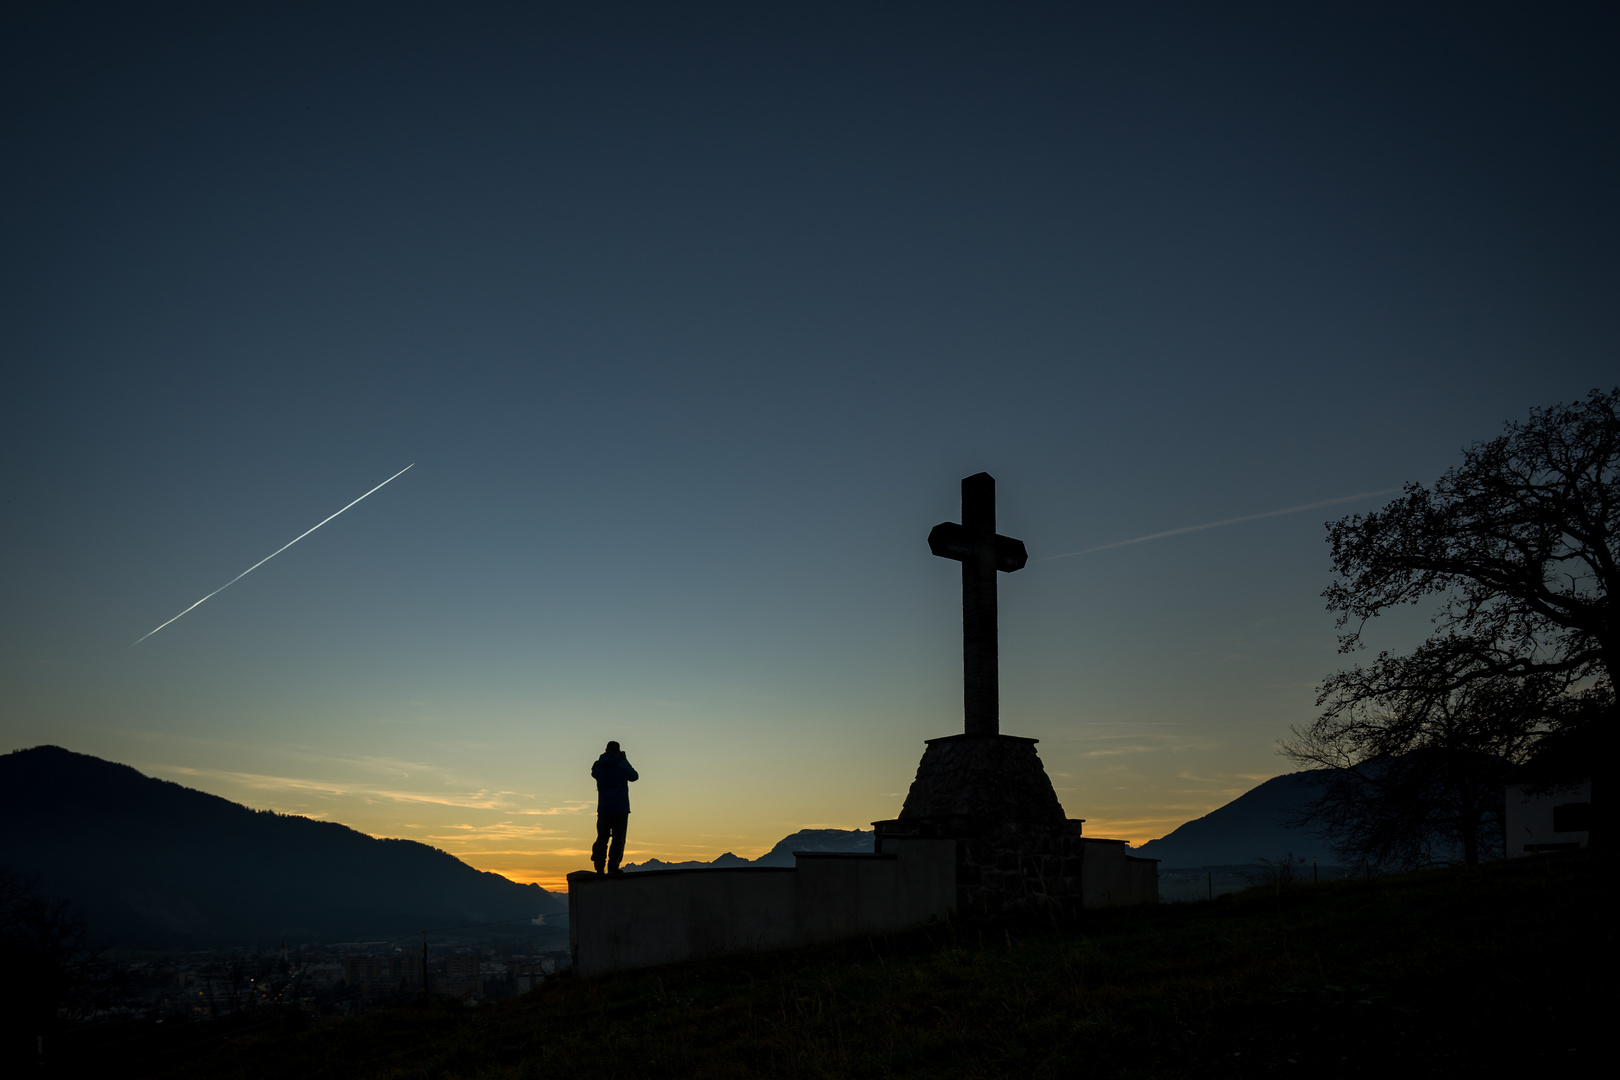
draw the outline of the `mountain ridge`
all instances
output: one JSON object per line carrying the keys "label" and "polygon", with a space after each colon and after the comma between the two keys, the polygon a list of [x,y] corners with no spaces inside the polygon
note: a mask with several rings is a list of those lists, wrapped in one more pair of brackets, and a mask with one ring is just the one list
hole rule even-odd
{"label": "mountain ridge", "polygon": [[874,848],[875,830],[801,829],[779,841],[770,851],[751,861],[728,851],[710,861],[696,860],[668,862],[654,858],[639,864],[631,863],[623,865],[624,872],[632,872],[673,869],[730,868],[754,866],[790,867],[795,865],[793,853],[797,851],[852,853],[872,852]]}
{"label": "mountain ridge", "polygon": [[341,824],[251,808],[205,792],[144,775],[133,767],[52,746],[41,746],[0,756],[0,860],[11,872],[38,879],[41,892],[65,897],[84,912],[96,937],[118,947],[167,948],[386,938],[435,926],[514,921],[566,911],[566,898],[471,867],[443,850],[410,840],[374,838]]}
{"label": "mountain ridge", "polygon": [[[1184,823],[1164,836],[1130,850],[1133,855],[1160,860],[1161,869],[1255,866],[1263,859],[1276,861],[1288,854],[1328,866],[1340,861],[1329,843],[1309,829],[1296,828],[1285,823],[1323,790],[1315,775],[1304,770],[1270,778],[1215,810]],[[794,865],[793,851],[872,852],[874,832],[869,830],[804,829],[784,838],[764,855],[752,860],[727,852],[713,859],[667,862],[656,858],[623,866],[626,872],[672,869],[732,868]]]}
{"label": "mountain ridge", "polygon": [[1323,791],[1313,773],[1304,771],[1274,776],[1218,808],[1132,850],[1132,854],[1160,860],[1161,869],[1253,865],[1263,859],[1276,860],[1291,852],[1295,858],[1317,859],[1325,866],[1339,861],[1330,844],[1309,829],[1291,827],[1284,823]]}

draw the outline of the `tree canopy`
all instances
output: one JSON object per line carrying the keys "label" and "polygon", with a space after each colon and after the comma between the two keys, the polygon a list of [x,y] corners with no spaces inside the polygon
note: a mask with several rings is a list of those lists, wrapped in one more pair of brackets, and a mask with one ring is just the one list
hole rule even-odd
{"label": "tree canopy", "polygon": [[1620,390],[1592,391],[1583,403],[1533,410],[1527,424],[1509,424],[1507,434],[1465,451],[1464,460],[1431,487],[1408,483],[1403,496],[1377,512],[1349,516],[1328,527],[1336,581],[1323,593],[1342,626],[1354,625],[1341,639],[1341,652],[1357,648],[1365,621],[1390,608],[1436,596],[1444,598],[1435,624],[1476,662],[1467,678],[1559,671],[1614,682],[1618,627],[1610,599],[1620,571],[1615,539],[1620,530]]}
{"label": "tree canopy", "polygon": [[1335,580],[1323,594],[1341,627],[1340,652],[1358,651],[1368,620],[1399,606],[1433,603],[1435,632],[1410,654],[1379,653],[1371,663],[1338,672],[1325,681],[1318,700],[1322,715],[1282,748],[1295,761],[1342,770],[1340,780],[1313,815],[1360,858],[1385,862],[1419,862],[1435,837],[1450,838],[1475,858],[1481,833],[1492,826],[1491,800],[1506,769],[1529,759],[1548,736],[1585,738],[1613,713],[1620,631],[1611,599],[1620,569],[1620,415],[1620,389],[1592,391],[1578,403],[1536,409],[1497,438],[1474,446],[1432,486],[1408,483],[1402,496],[1376,512],[1346,517],[1328,526]]}

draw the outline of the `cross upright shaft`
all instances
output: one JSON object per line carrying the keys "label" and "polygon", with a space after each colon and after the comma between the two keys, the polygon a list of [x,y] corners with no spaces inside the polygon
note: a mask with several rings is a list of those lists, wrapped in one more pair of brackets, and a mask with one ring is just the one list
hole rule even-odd
{"label": "cross upright shaft", "polygon": [[932,554],[962,562],[963,591],[964,731],[970,735],[994,735],[999,733],[997,572],[1015,572],[1027,563],[1027,551],[1021,541],[995,533],[995,480],[987,473],[979,473],[962,480],[962,523],[945,522],[935,526],[928,537]]}

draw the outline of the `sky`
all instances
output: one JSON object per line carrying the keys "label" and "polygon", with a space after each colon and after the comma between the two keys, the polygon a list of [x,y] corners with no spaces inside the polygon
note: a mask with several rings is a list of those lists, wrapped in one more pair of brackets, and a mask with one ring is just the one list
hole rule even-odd
{"label": "sky", "polygon": [[[1093,834],[1145,842],[1290,768],[1276,742],[1314,716],[1317,683],[1339,666],[1324,523],[1391,496],[1254,516],[1429,481],[1529,411],[1617,381],[1617,17],[1603,5],[1145,4],[449,4],[99,5],[15,3],[0,16],[0,751],[54,743],[240,801],[430,843],[485,869],[560,889],[595,835],[591,760],[616,738],[637,768],[627,859],[756,856],[799,827],[857,828],[897,815],[927,739],[961,730],[960,566],[928,554],[928,529],[958,516],[961,477],[994,474],[1000,531],[1027,543],[1030,565],[1000,579],[1002,731],[1035,738],[1062,803]],[[408,465],[403,475],[137,646],[131,642]],[[1379,620],[1373,648],[1408,648],[1426,627],[1419,613]]]}

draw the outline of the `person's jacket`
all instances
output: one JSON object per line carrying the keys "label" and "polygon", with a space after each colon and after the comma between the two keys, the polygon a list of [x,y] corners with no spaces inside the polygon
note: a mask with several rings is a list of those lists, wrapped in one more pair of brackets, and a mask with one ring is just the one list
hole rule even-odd
{"label": "person's jacket", "polygon": [[603,753],[591,767],[591,774],[597,782],[599,796],[598,814],[628,814],[630,810],[628,794],[628,783],[639,779],[638,774],[623,754]]}

